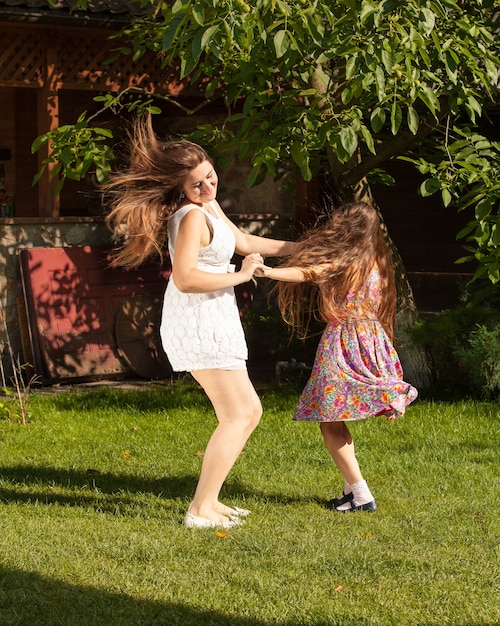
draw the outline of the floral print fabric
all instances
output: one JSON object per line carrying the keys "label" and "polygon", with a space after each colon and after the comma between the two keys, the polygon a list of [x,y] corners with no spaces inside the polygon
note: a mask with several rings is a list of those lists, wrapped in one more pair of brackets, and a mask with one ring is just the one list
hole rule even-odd
{"label": "floral print fabric", "polygon": [[[401,417],[407,407],[417,396],[417,390],[408,383],[404,382],[402,368],[397,353],[385,331],[377,319],[353,319],[341,324],[331,322],[327,325],[319,344],[311,376],[299,400],[293,420],[328,422],[360,420],[373,416],[383,415],[390,419]],[[370,275],[365,295],[348,294],[348,308],[355,310],[366,297],[377,306],[380,296],[380,275],[375,268]]]}

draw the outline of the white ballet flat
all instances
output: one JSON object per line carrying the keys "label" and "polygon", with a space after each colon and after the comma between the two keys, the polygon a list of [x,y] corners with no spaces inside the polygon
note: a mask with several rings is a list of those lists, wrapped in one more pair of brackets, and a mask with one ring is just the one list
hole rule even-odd
{"label": "white ballet flat", "polygon": [[242,508],[235,506],[234,506],[230,508],[234,511],[233,516],[242,518],[247,517],[251,512],[250,510]]}
{"label": "white ballet flat", "polygon": [[224,522],[219,522],[205,518],[200,517],[192,514],[188,512],[185,517],[184,523],[187,528],[196,528],[205,529],[216,528],[229,529],[239,525],[242,523],[241,520],[236,517],[234,518],[230,518]]}

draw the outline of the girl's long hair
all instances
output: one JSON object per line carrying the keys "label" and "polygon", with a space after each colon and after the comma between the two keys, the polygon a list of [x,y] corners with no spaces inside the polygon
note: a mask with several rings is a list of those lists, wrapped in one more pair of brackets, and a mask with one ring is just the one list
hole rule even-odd
{"label": "girl's long hair", "polygon": [[[378,216],[374,208],[363,202],[353,202],[335,209],[327,223],[306,233],[300,238],[297,250],[283,265],[290,267],[299,267],[304,271],[306,282],[300,283],[279,282],[276,287],[279,307],[286,322],[305,336],[311,319],[315,317],[327,322],[336,321],[340,322],[353,317],[376,317],[393,340],[396,306],[396,292],[391,253],[385,239]],[[374,266],[378,267],[381,280],[381,298],[376,311],[369,310],[369,299],[363,304],[369,274]],[[346,306],[346,298],[351,291],[359,294],[360,309],[354,311]]]}
{"label": "girl's long hair", "polygon": [[212,162],[205,150],[196,144],[185,140],[165,141],[158,138],[152,128],[151,115],[136,119],[128,133],[129,163],[128,168],[114,174],[108,182],[102,186],[109,199],[110,210],[106,217],[106,223],[114,235],[115,240],[120,241],[114,255],[114,264],[129,268],[136,268],[149,258],[155,256],[163,257],[167,234],[166,224],[169,217],[179,208],[182,198],[182,184],[191,170],[207,160]]}

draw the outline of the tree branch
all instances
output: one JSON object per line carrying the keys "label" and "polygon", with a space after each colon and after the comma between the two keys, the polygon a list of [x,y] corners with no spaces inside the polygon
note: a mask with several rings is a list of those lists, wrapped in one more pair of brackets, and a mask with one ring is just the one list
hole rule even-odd
{"label": "tree branch", "polygon": [[[190,116],[195,114],[202,109],[212,103],[215,99],[205,99],[197,106],[191,109],[181,104],[176,98],[166,95],[146,91],[145,89],[139,87],[129,86],[118,93],[115,99],[116,100],[120,101],[123,96],[128,93],[131,92],[162,100],[175,106]],[[90,121],[100,115],[104,111],[113,107],[113,103],[110,103],[89,117],[86,121]]]}
{"label": "tree branch", "polygon": [[380,144],[375,155],[365,158],[352,168],[344,167],[344,171],[339,178],[340,183],[342,187],[350,187],[354,185],[364,178],[369,172],[383,164],[396,154],[403,154],[411,146],[420,142],[435,131],[441,122],[449,113],[449,107],[447,103],[440,112],[439,118],[435,119],[434,115],[430,114],[426,118],[415,135],[408,132],[391,138]]}

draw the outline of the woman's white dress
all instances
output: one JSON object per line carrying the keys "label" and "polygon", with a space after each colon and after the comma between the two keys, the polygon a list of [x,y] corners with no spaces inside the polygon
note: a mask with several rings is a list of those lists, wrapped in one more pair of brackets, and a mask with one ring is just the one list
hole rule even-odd
{"label": "woman's white dress", "polygon": [[[205,293],[183,293],[178,290],[171,275],[164,296],[160,333],[163,346],[174,371],[194,371],[202,369],[246,369],[247,347],[233,287]],[[199,205],[189,204],[177,210],[168,220],[168,242],[171,261],[175,264],[175,247],[180,223],[185,215],[192,210],[201,210],[212,233],[212,240],[210,244],[199,251],[197,268],[203,271],[214,273],[226,273],[235,270],[230,262],[235,250],[235,240],[234,233],[217,211],[213,202],[210,206],[217,216],[216,218]]]}

